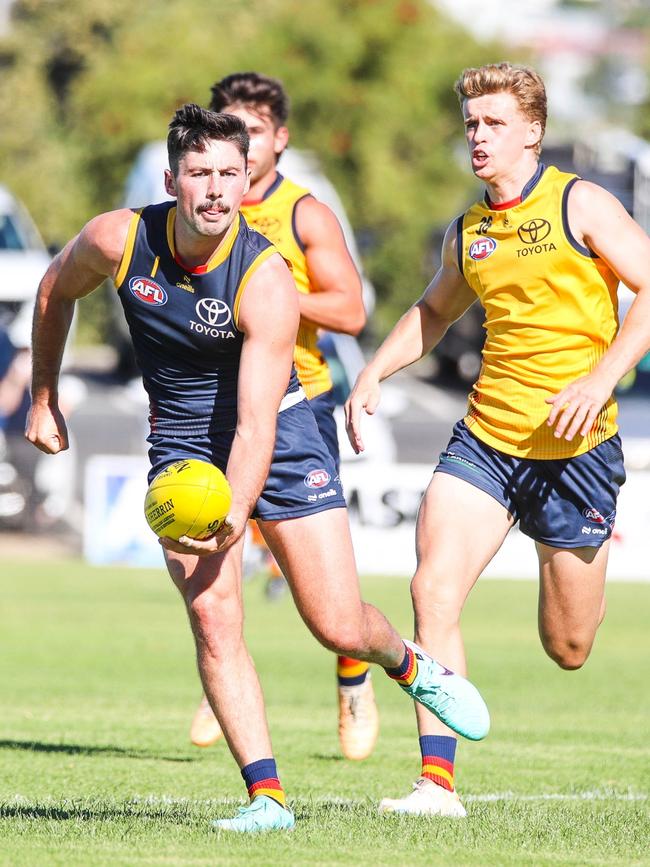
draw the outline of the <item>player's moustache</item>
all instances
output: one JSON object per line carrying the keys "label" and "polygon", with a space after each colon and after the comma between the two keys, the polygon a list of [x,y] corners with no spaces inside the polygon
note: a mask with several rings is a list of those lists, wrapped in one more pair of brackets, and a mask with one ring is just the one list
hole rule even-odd
{"label": "player's moustache", "polygon": [[200,213],[211,210],[217,208],[225,213],[229,213],[231,209],[230,207],[219,201],[207,201],[197,207],[197,212]]}

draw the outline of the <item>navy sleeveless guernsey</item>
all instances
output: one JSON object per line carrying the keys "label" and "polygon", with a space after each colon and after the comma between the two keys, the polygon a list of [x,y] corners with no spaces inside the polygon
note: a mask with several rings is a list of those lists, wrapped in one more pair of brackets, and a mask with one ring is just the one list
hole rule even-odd
{"label": "navy sleeveless guernsey", "polygon": [[[197,436],[235,429],[237,421],[237,386],[243,334],[237,327],[240,302],[247,282],[260,265],[277,251],[262,235],[250,229],[240,214],[234,220],[221,247],[205,265],[189,270],[180,263],[175,253],[174,236],[175,202],[167,202],[147,207],[134,214],[129,227],[124,254],[115,281],[130,331],[137,360],[150,401],[151,434],[178,436]],[[304,396],[293,368],[281,410]]]}

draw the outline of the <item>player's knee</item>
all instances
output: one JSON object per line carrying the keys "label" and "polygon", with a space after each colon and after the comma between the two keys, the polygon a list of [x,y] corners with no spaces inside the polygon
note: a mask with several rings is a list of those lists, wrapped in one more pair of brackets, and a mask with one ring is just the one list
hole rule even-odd
{"label": "player's knee", "polygon": [[591,644],[586,642],[575,639],[548,639],[543,641],[544,648],[548,656],[561,668],[565,670],[576,670],[582,667],[590,654]]}
{"label": "player's knee", "polygon": [[462,608],[462,602],[455,588],[448,583],[444,582],[434,575],[424,575],[416,573],[411,583],[411,594],[414,610],[418,620],[434,621],[439,627],[452,626],[458,623]]}
{"label": "player's knee", "polygon": [[364,643],[362,631],[355,623],[335,623],[331,621],[323,624],[314,624],[310,626],[312,632],[320,643],[328,649],[338,654],[353,657],[364,650]]}
{"label": "player's knee", "polygon": [[241,640],[241,621],[236,612],[227,612],[215,605],[209,594],[202,594],[188,602],[187,608],[191,626],[196,642],[211,656],[217,658],[224,654],[232,653],[233,644]]}

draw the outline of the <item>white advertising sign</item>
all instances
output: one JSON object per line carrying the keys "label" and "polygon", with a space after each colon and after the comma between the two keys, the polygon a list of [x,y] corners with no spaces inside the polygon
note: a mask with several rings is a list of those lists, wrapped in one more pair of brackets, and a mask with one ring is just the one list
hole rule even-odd
{"label": "white advertising sign", "polygon": [[[343,465],[341,474],[349,507],[353,539],[359,572],[364,575],[374,574],[408,576],[415,570],[415,523],[420,499],[430,480],[433,467],[427,464],[403,464],[358,461]],[[148,464],[144,457],[94,456],[87,464],[85,487],[84,553],[88,561],[97,564],[120,563],[139,566],[163,566],[160,546],[144,519],[143,510]],[[650,580],[650,567],[647,542],[650,525],[650,471],[628,471],[628,479],[621,492],[608,572],[610,579]],[[514,528],[485,572],[485,576],[518,579],[537,577],[537,560],[533,541]],[[467,541],[471,545],[471,527],[467,527]]]}

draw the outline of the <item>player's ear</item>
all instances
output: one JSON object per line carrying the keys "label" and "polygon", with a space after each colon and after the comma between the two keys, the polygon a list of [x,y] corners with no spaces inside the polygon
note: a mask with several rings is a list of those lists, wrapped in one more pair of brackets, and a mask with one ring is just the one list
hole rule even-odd
{"label": "player's ear", "polygon": [[244,196],[249,192],[251,179],[251,172],[250,168],[247,167],[246,172],[246,180],[245,185],[243,191],[243,196]]}
{"label": "player's ear", "polygon": [[541,123],[537,120],[529,122],[526,138],[526,147],[530,148],[538,145],[541,140],[542,134]]}
{"label": "player's ear", "polygon": [[289,129],[285,126],[281,126],[276,129],[274,139],[274,152],[278,158],[287,146],[289,139]]}
{"label": "player's ear", "polygon": [[165,190],[167,194],[175,198],[177,194],[174,176],[169,169],[164,169],[164,180]]}

